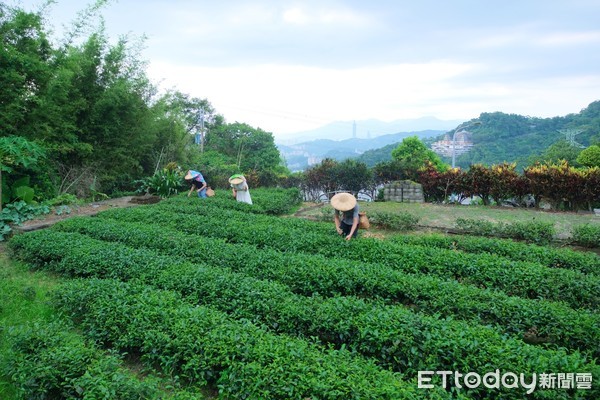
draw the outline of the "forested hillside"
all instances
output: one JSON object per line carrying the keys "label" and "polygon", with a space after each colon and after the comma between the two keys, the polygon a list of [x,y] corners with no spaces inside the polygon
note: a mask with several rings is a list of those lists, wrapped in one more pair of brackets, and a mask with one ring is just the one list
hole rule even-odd
{"label": "forested hillside", "polygon": [[[596,101],[577,114],[570,114],[562,117],[544,118],[539,118],[499,112],[489,113],[482,113],[476,120],[482,123],[468,129],[472,134],[474,145],[473,149],[469,152],[456,158],[456,165],[466,168],[471,164],[480,163],[486,165],[498,164],[504,162],[516,162],[519,168],[528,165],[539,158],[548,148],[566,138],[562,131],[567,130],[580,131],[575,137],[575,141],[583,146],[587,146],[600,141],[600,101]],[[365,152],[358,159],[372,166],[378,162],[391,160],[391,152],[398,144],[392,144],[382,148]],[[449,158],[442,159],[447,162],[452,162]],[[441,136],[434,140],[442,140]]]}

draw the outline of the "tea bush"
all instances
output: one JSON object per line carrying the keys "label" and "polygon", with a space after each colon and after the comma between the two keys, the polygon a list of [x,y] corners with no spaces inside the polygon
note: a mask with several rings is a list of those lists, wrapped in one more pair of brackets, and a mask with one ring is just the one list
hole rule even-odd
{"label": "tea bush", "polygon": [[596,248],[600,247],[600,224],[588,224],[577,225],[573,230],[572,237],[573,243],[586,247],[592,248]]}

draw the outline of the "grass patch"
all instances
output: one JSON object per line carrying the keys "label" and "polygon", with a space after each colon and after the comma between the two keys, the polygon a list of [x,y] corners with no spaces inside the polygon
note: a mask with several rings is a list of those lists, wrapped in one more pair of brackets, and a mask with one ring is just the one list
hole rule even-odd
{"label": "grass patch", "polygon": [[55,312],[47,302],[49,292],[58,285],[58,279],[46,273],[40,272],[31,272],[23,265],[9,259],[3,246],[0,252],[0,399],[18,398],[14,385],[1,374],[7,361],[8,344],[4,330],[11,326],[21,325],[33,321],[49,321]]}
{"label": "grass patch", "polygon": [[[5,246],[0,246],[0,399],[18,399],[29,396],[4,374],[17,368],[17,380],[19,384],[27,386],[27,393],[38,393],[48,390],[52,391],[48,398],[53,398],[58,389],[51,383],[65,374],[70,376],[69,384],[80,385],[82,391],[81,396],[87,398],[146,398],[187,400],[210,399],[215,398],[216,394],[202,393],[195,388],[180,388],[170,379],[147,374],[138,363],[124,363],[118,357],[89,346],[83,337],[74,330],[67,329],[59,322],[56,312],[50,304],[51,292],[65,280],[48,273],[40,271],[32,272],[24,265],[9,258]],[[33,348],[24,353],[15,353],[11,346],[16,340],[20,348],[28,343],[51,343],[47,347]],[[85,374],[77,376],[83,370],[87,370]],[[18,356],[21,361],[14,361]]]}
{"label": "grass patch", "polygon": [[[429,228],[454,229],[456,225],[456,220],[460,218],[467,219],[482,219],[494,223],[538,222],[552,224],[556,231],[556,237],[560,239],[566,239],[570,238],[575,227],[584,224],[600,226],[600,218],[591,213],[559,212],[552,212],[532,209],[468,205],[444,205],[428,203],[371,202],[364,202],[360,201],[360,211],[366,211],[368,215],[379,212],[386,213],[408,213],[419,219],[419,226]],[[319,208],[301,213],[304,216],[318,218],[321,212]]]}

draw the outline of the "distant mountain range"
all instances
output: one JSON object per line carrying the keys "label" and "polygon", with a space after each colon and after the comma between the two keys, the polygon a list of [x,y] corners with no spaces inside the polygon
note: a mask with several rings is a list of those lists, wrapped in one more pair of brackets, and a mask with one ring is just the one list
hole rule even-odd
{"label": "distant mountain range", "polygon": [[[568,138],[565,132],[575,132],[576,136],[574,146],[581,148],[600,142],[600,101],[596,101],[576,114],[569,114],[563,117],[541,118],[499,112],[483,113],[477,118],[478,125],[471,127],[473,146],[470,151],[456,156],[456,165],[465,168],[476,163],[487,165],[497,164],[503,162],[516,162],[519,168],[529,164],[550,146]],[[412,120],[400,120],[389,123],[375,120],[357,121],[355,130],[353,122],[338,122],[310,131],[297,133],[295,137],[309,139],[295,144],[278,144],[279,151],[286,160],[289,169],[293,171],[303,170],[327,157],[342,160],[346,158],[356,158],[369,166],[391,159],[391,151],[406,137],[416,135],[429,146],[465,121],[444,121],[431,117]],[[442,157],[443,161],[450,163],[449,157]],[[356,137],[352,138],[354,130]]]}
{"label": "distant mountain range", "polygon": [[374,119],[354,121],[337,121],[312,130],[297,132],[282,138],[276,137],[276,143],[283,145],[290,145],[307,142],[318,139],[327,139],[335,141],[339,141],[347,139],[352,139],[355,133],[355,138],[368,139],[374,138],[385,135],[394,134],[402,132],[414,132],[432,130],[448,131],[454,128],[464,121],[457,120],[441,120],[434,117],[424,117],[416,119],[401,119],[390,122],[386,122]]}
{"label": "distant mountain range", "polygon": [[411,136],[417,136],[422,139],[435,137],[446,132],[446,130],[426,130],[422,131],[402,132],[378,136],[370,139],[364,138],[354,138],[336,141],[337,140],[325,139],[313,140],[288,146],[279,144],[278,148],[282,156],[286,161],[288,168],[293,171],[303,170],[310,166],[318,163],[325,158],[333,158],[339,160],[357,157],[369,150],[376,149],[401,142],[405,138]]}

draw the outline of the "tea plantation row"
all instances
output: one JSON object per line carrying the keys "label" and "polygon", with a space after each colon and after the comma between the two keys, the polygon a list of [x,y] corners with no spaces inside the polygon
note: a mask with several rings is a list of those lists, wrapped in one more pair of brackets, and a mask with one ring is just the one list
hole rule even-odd
{"label": "tea plantation row", "polygon": [[[144,365],[190,385],[213,388],[222,398],[310,399],[415,398],[525,398],[523,389],[489,390],[485,388],[449,391],[416,388],[416,375],[421,370],[491,371],[588,373],[598,380],[599,368],[593,358],[599,355],[598,277],[596,259],[540,248],[536,262],[524,261],[507,249],[514,244],[491,241],[458,245],[435,240],[416,242],[401,238],[385,241],[364,238],[348,242],[336,235],[332,225],[265,215],[289,212],[296,203],[290,191],[279,191],[274,197],[256,195],[256,208],[223,197],[203,200],[178,197],[150,206],[105,212],[94,218],[70,219],[49,230],[16,236],[9,243],[15,254],[35,268],[41,268],[70,277],[84,278],[64,285],[56,293],[54,304],[63,315],[68,315],[82,333],[104,347],[138,357]],[[592,398],[600,396],[595,386],[590,390],[537,390],[528,397],[543,399]]]}
{"label": "tea plantation row", "polygon": [[544,299],[564,302],[572,307],[596,309],[600,301],[600,276],[587,274],[563,268],[549,268],[537,263],[510,260],[488,254],[470,254],[441,249],[410,245],[401,245],[374,239],[364,239],[342,244],[331,226],[328,234],[324,232],[322,225],[313,231],[300,224],[297,228],[284,218],[281,223],[271,217],[249,214],[209,207],[167,203],[155,208],[140,208],[133,210],[111,210],[100,217],[168,226],[196,235],[222,238],[231,242],[252,244],[260,248],[270,248],[284,252],[302,252],[336,258],[382,264],[405,273],[425,273],[485,288],[499,289],[510,295],[533,299]]}
{"label": "tea plantation row", "polygon": [[[306,297],[294,294],[285,286],[267,281],[263,281],[224,269],[186,262],[184,258],[167,257],[146,249],[140,250],[114,243],[97,241],[86,236],[60,232],[54,235],[30,238],[38,243],[37,254],[29,253],[23,247],[20,252],[24,258],[57,272],[80,276],[108,277],[124,280],[137,280],[146,284],[176,291],[185,295],[189,301],[217,308],[241,319],[248,319],[261,324],[276,332],[318,338],[325,344],[330,343],[374,358],[382,366],[415,378],[418,370],[440,370],[472,368],[482,370],[488,363],[503,364],[508,370],[554,370],[566,366],[577,371],[591,371],[595,367],[576,355],[569,356],[563,351],[550,351],[524,344],[520,340],[508,339],[489,328],[420,315],[402,307],[387,306],[351,297]],[[512,353],[520,354],[517,360],[505,360],[504,355]]]}
{"label": "tea plantation row", "polygon": [[[323,296],[346,295],[383,299],[390,303],[406,304],[424,313],[445,315],[486,325],[491,324],[497,326],[499,330],[521,337],[533,326],[539,327],[538,336],[548,342],[585,351],[595,351],[598,356],[597,343],[600,339],[600,332],[594,328],[600,325],[600,316],[588,311],[578,311],[558,303],[546,301],[537,301],[508,296],[500,292],[487,290],[439,278],[416,274],[404,274],[382,265],[337,259],[331,259],[317,255],[281,253],[270,249],[259,250],[251,245],[225,243],[221,240],[195,236],[160,226],[104,219],[74,219],[57,225],[54,229],[77,232],[104,240],[121,242],[137,248],[155,249],[167,254],[193,260],[201,253],[201,262],[213,266],[222,266],[257,278],[274,280],[289,286],[293,292],[309,296],[319,294]],[[62,247],[55,248],[53,239],[45,240],[29,237],[32,256],[42,263],[47,253],[62,255]]]}

